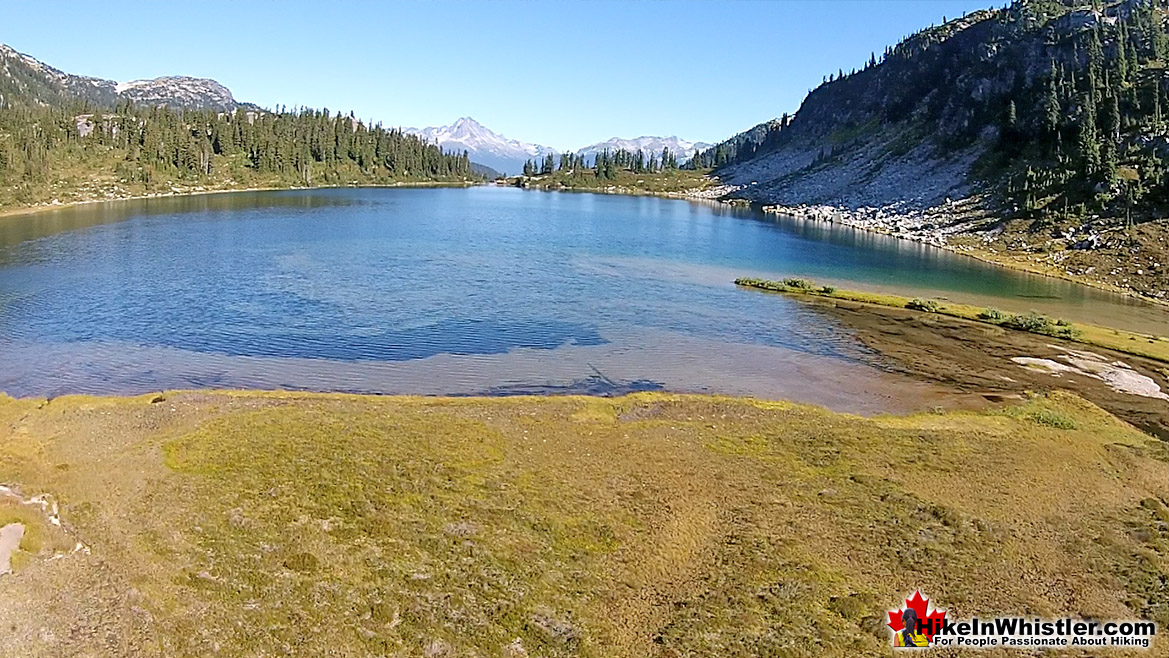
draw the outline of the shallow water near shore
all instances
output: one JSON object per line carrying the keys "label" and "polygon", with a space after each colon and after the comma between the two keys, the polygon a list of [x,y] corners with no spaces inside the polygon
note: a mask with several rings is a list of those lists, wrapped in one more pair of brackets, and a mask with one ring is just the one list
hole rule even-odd
{"label": "shallow water near shore", "polygon": [[482,187],[465,189],[340,189],[226,194],[96,204],[0,220],[0,389],[10,394],[135,393],[168,388],[279,388],[418,394],[607,393],[659,389],[790,398],[858,412],[911,409],[947,400],[947,392],[873,367],[874,355],[845,327],[789,299],[740,291],[730,283],[737,276],[802,276],[855,288],[885,289],[1049,314],[1141,331],[1164,331],[1169,310],[1056,279],[1005,270],[934,248],[843,227],[770,217],[745,209],[648,197],[551,193]]}

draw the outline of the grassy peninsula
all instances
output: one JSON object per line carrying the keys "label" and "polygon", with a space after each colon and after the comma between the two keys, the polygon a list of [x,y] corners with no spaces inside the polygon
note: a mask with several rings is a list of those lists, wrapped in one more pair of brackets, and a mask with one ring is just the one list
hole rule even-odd
{"label": "grassy peninsula", "polygon": [[880,656],[889,652],[884,612],[918,587],[959,616],[1014,609],[1042,615],[1141,616],[1169,623],[1169,599],[1160,583],[1169,577],[1169,450],[1071,394],[1053,394],[988,411],[863,418],[795,404],[718,397],[642,394],[619,398],[456,399],[268,393],[170,392],[133,398],[0,399],[0,481],[19,485],[21,495],[49,494],[59,506],[61,528],[11,498],[0,497],[0,521],[27,524],[15,575],[0,577],[6,603],[0,607],[0,654],[25,656],[108,655],[751,656]]}
{"label": "grassy peninsula", "polygon": [[553,190],[577,190],[614,193],[677,196],[691,196],[695,193],[714,188],[718,183],[717,179],[710,175],[710,170],[672,167],[649,167],[626,163],[626,159],[634,163],[636,157],[643,155],[640,151],[635,154],[619,151],[617,155],[626,154],[628,158],[617,159],[619,163],[606,167],[604,161],[586,166],[584,162],[569,161],[558,167],[545,165],[544,169],[533,169],[530,174],[507,179],[510,184],[520,187]]}
{"label": "grassy peninsula", "polygon": [[1011,329],[1055,337],[1145,357],[1169,363],[1169,336],[1143,334],[1082,323],[1074,324],[1034,313],[1022,315],[1006,313],[993,308],[987,308],[930,299],[912,298],[889,294],[863,292],[838,289],[831,285],[821,286],[805,279],[793,278],[776,281],[753,278],[740,278],[735,280],[736,285],[772,292],[820,297],[897,308],[903,308],[961,318]]}

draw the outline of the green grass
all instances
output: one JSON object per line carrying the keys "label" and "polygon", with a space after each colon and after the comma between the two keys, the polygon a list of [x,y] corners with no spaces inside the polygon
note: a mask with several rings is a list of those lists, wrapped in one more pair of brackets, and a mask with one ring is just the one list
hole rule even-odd
{"label": "green grass", "polygon": [[612,191],[640,194],[677,194],[708,187],[712,184],[712,179],[708,178],[709,171],[697,171],[681,169],[639,174],[629,171],[619,171],[616,179],[597,178],[589,168],[577,173],[557,171],[550,175],[512,179],[519,184],[544,189],[558,189]]}
{"label": "green grass", "polygon": [[[814,296],[890,307],[905,308],[966,319],[1016,330],[1062,338],[1085,344],[1099,346],[1164,362],[1169,362],[1169,338],[1120,330],[1090,324],[1076,324],[1033,313],[1020,315],[1008,314],[995,309],[924,299],[837,289],[830,286],[817,287],[812,281],[786,279],[782,282],[751,278],[740,278],[735,280],[736,285],[772,292]],[[800,285],[789,285],[793,281],[800,281]]]}
{"label": "green grass", "polygon": [[[917,587],[960,615],[1020,610],[1030,614],[1165,618],[1159,579],[1169,578],[1169,549],[1150,501],[1169,500],[1169,450],[1089,404],[1065,394],[1036,397],[1008,410],[863,418],[790,403],[703,396],[641,394],[620,398],[423,399],[301,394],[171,392],[165,399],[65,397],[47,403],[0,399],[1,477],[32,492],[48,491],[62,499],[65,524],[94,552],[27,567],[4,585],[15,615],[0,642],[0,654],[96,654],[138,632],[136,655],[514,655],[571,656],[883,656],[889,651],[883,613]],[[116,626],[90,634],[90,620],[115,619],[128,607],[125,596],[152,621],[136,631]],[[43,646],[37,628],[77,628]],[[30,458],[28,442],[44,448]]]}
{"label": "green grass", "polygon": [[24,532],[17,551],[11,555],[13,570],[19,570],[35,557],[47,558],[59,553],[67,552],[75,545],[60,529],[50,524],[38,505],[27,505],[8,497],[0,498],[0,527],[17,522],[24,526]]}
{"label": "green grass", "polygon": [[1043,426],[1063,430],[1075,430],[1080,426],[1074,416],[1055,408],[1040,404],[1035,404],[1033,400],[1031,403],[1004,408],[1002,413],[1010,417],[1028,420]]}

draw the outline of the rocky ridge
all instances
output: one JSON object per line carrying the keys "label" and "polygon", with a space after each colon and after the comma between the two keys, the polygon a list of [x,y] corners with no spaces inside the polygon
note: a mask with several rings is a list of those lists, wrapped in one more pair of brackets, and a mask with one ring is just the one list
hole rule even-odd
{"label": "rocky ridge", "polygon": [[186,76],[166,76],[153,79],[122,82],[67,73],[0,43],[0,103],[9,98],[19,98],[45,105],[54,105],[78,100],[109,109],[123,99],[144,105],[163,105],[175,108],[233,111],[240,106],[255,107],[237,102],[228,88],[213,80]]}
{"label": "rocky ridge", "polygon": [[[702,153],[725,187],[724,198],[748,200],[774,212],[819,221],[830,221],[961,251],[1006,264],[1167,300],[1169,223],[1158,210],[1166,179],[1156,174],[1156,163],[1169,155],[1155,115],[1148,114],[1161,77],[1156,39],[1164,39],[1168,11],[1141,0],[1076,5],[1076,1],[1020,0],[1001,10],[984,10],[920,31],[859,70],[830,77],[806,98],[794,116],[763,123]],[[1135,226],[1127,226],[1120,187],[1084,175],[1078,146],[1066,146],[1060,161],[1050,155],[1049,89],[1058,80],[1063,144],[1076,144],[1085,113],[1076,90],[1086,84],[1090,43],[1100,40],[1103,65],[1116,81],[1122,56],[1131,82],[1110,88],[1126,95],[1121,107],[1126,122],[1115,140],[1131,177],[1135,170],[1147,197]]]}

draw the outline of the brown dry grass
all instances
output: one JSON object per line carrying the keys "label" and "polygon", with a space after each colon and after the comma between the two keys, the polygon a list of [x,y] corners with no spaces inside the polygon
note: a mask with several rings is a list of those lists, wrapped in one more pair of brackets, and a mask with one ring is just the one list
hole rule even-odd
{"label": "brown dry grass", "polygon": [[1169,476],[1169,450],[1081,399],[1059,393],[995,412],[861,418],[800,405],[716,397],[642,394],[619,398],[426,399],[267,393],[168,393],[165,400],[68,397],[51,401],[0,401],[0,481],[59,496],[69,535],[90,545],[93,554],[32,560],[0,583],[0,655],[98,655],[859,656],[888,654],[883,613],[916,587],[959,616],[1005,612],[1169,619]]}

